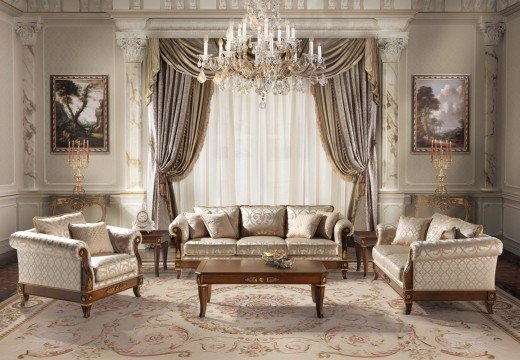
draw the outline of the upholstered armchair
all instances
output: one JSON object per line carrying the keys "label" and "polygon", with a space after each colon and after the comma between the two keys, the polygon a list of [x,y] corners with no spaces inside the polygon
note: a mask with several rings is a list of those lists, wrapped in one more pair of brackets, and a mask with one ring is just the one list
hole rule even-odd
{"label": "upholstered armchair", "polygon": [[81,303],[84,318],[89,317],[93,302],[113,294],[132,288],[136,297],[140,296],[140,289],[143,279],[141,261],[137,248],[142,239],[139,232],[117,227],[109,226],[107,228],[114,252],[110,253],[92,255],[87,244],[83,241],[57,236],[39,233],[34,230],[16,232],[10,236],[10,245],[17,250],[19,273],[18,293],[23,307],[31,295],[35,295]]}
{"label": "upholstered armchair", "polygon": [[488,313],[492,313],[496,297],[495,290],[495,274],[497,258],[502,252],[502,243],[499,239],[483,234],[473,238],[437,240],[415,241],[408,245],[396,245],[392,243],[396,235],[396,227],[392,225],[377,225],[378,242],[373,249],[373,256],[374,278],[382,277],[404,299],[406,315],[410,313],[414,301],[431,301],[448,300],[452,301],[475,300],[484,300]]}

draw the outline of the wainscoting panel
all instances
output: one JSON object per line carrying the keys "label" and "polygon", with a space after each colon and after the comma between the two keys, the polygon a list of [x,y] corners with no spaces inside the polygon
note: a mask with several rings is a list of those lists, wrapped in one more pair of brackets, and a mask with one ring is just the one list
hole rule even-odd
{"label": "wainscoting panel", "polygon": [[520,256],[520,201],[504,198],[503,215],[503,235],[504,247],[508,250]]}
{"label": "wainscoting panel", "polygon": [[3,219],[0,222],[0,254],[8,251],[11,249],[8,243],[9,236],[17,229],[17,207],[16,198],[12,197],[0,199],[0,219]]}

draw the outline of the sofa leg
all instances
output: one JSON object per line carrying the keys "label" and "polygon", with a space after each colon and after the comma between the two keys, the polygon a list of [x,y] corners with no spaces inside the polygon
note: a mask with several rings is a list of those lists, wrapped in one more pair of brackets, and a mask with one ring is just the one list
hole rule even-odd
{"label": "sofa leg", "polygon": [[489,314],[493,314],[493,308],[495,301],[496,297],[496,293],[494,292],[488,292],[487,294],[486,307],[487,311]]}
{"label": "sofa leg", "polygon": [[343,279],[347,279],[347,270],[345,269],[342,270],[342,275]]}
{"label": "sofa leg", "polygon": [[141,295],[140,291],[141,285],[138,285],[133,287],[133,290],[135,297],[141,297]]}
{"label": "sofa leg", "polygon": [[181,276],[182,271],[183,270],[179,269],[177,270],[176,271],[176,277],[178,280]]}
{"label": "sofa leg", "polygon": [[405,302],[405,314],[408,315],[412,312],[411,311],[413,303],[412,301],[408,302]]}
{"label": "sofa leg", "polygon": [[88,318],[90,317],[90,313],[92,306],[92,304],[82,304],[81,307],[82,307],[83,315],[84,318]]}
{"label": "sofa leg", "polygon": [[29,294],[20,293],[19,295],[20,299],[20,305],[21,307],[25,307],[26,304],[29,298]]}

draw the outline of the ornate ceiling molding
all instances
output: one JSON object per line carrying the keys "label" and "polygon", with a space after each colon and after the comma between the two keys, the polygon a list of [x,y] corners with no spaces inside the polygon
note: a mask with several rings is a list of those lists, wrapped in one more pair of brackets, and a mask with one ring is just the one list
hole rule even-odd
{"label": "ornate ceiling molding", "polygon": [[484,44],[487,46],[497,46],[502,38],[505,31],[505,20],[501,17],[480,17],[478,25],[484,40]]}
{"label": "ornate ceiling molding", "polygon": [[15,24],[15,31],[24,46],[34,46],[37,40],[37,36],[40,31],[42,27],[42,23],[40,18],[28,17],[21,17],[16,19]]}

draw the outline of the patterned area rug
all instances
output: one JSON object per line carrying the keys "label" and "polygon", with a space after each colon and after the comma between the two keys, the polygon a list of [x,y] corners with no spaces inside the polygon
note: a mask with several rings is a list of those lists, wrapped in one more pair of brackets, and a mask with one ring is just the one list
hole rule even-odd
{"label": "patterned area rug", "polygon": [[341,279],[340,273],[330,273],[325,295],[324,319],[317,319],[308,286],[258,285],[214,286],[205,319],[198,318],[199,306],[194,272],[188,272],[178,281],[172,273],[164,273],[158,278],[147,272],[141,298],[135,298],[130,290],[95,303],[90,319],[83,319],[80,305],[32,296],[26,309],[20,309],[17,296],[0,303],[0,359],[52,358],[59,359],[116,359],[126,356],[169,359],[178,357],[196,359],[315,359],[319,358],[342,359],[354,357],[400,359],[444,359],[465,358],[516,359],[520,348],[520,302],[499,290],[494,316],[486,314],[483,304],[475,302],[441,302],[415,303],[411,315],[404,315],[402,302],[391,288],[382,281],[372,281],[370,274],[365,280],[359,273],[350,273],[348,281]]}

